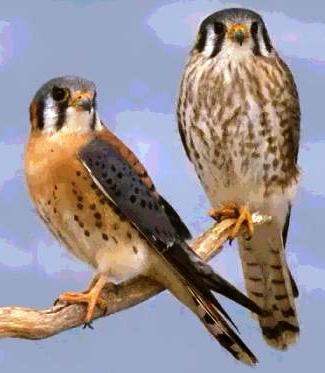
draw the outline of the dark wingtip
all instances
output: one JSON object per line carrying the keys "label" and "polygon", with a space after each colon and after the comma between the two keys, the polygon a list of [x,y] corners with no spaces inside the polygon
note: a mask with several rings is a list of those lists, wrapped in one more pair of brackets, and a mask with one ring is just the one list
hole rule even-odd
{"label": "dark wingtip", "polygon": [[193,237],[192,236],[189,230],[178,214],[172,206],[161,196],[160,195],[159,200],[165,211],[170,220],[171,223],[175,229],[180,239],[185,240],[189,240]]}
{"label": "dark wingtip", "polygon": [[248,309],[254,313],[263,317],[265,312],[252,300],[240,291],[227,281],[220,276],[215,273],[205,276],[205,281],[207,285],[212,290],[230,299]]}

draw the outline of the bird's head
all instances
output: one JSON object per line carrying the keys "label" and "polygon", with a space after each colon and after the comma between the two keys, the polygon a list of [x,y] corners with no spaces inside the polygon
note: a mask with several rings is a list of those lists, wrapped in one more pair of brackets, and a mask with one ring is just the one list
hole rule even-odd
{"label": "bird's head", "polygon": [[39,131],[42,133],[50,135],[60,131],[67,132],[85,132],[93,130],[100,125],[100,121],[96,112],[96,88],[93,82],[74,76],[65,76],[52,79],[43,85],[36,93],[30,105],[30,118],[33,131]]}
{"label": "bird's head", "polygon": [[256,13],[248,9],[236,8],[226,9],[212,14],[203,20],[200,26],[196,42],[193,49],[194,52],[198,52],[203,54],[208,58],[220,57],[220,56],[232,58],[251,55],[268,57],[272,52],[272,47],[269,36],[262,18]]}

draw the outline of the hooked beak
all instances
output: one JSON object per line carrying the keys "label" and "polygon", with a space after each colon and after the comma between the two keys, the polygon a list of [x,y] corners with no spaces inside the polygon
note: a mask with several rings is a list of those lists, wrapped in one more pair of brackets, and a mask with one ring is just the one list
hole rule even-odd
{"label": "hooked beak", "polygon": [[73,97],[72,102],[72,106],[81,111],[86,111],[90,112],[94,105],[94,101],[92,95],[88,92],[77,92],[75,96]]}
{"label": "hooked beak", "polygon": [[229,33],[231,38],[241,46],[242,46],[243,43],[247,35],[247,29],[245,25],[243,24],[236,24],[232,26]]}
{"label": "hooked beak", "polygon": [[235,35],[234,33],[234,38],[240,45],[241,47],[245,38],[245,34],[241,31],[236,31]]}

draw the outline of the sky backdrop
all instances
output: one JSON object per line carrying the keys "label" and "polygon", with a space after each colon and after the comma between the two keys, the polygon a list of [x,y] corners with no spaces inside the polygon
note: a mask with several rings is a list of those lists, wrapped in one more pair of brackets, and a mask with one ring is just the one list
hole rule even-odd
{"label": "sky backdrop", "polygon": [[[242,337],[261,360],[256,372],[292,371],[303,372],[312,367],[313,372],[323,372],[325,321],[325,250],[323,241],[325,205],[325,128],[323,111],[325,102],[325,5],[323,1],[272,0],[268,1],[244,0],[238,2],[198,0],[194,1],[146,0],[60,0],[0,0],[0,114],[0,305],[48,306],[63,291],[85,289],[91,275],[87,267],[70,256],[51,236],[34,211],[27,193],[23,170],[23,151],[29,128],[28,106],[32,97],[41,84],[55,76],[74,74],[93,80],[97,85],[100,116],[105,123],[133,149],[146,166],[158,189],[177,209],[195,235],[212,223],[206,213],[209,205],[192,167],[186,158],[177,131],[175,108],[178,88],[182,70],[200,22],[208,14],[226,7],[238,6],[251,8],[263,16],[274,44],[295,75],[300,95],[303,119],[299,163],[302,169],[302,178],[293,211],[287,247],[289,262],[300,289],[300,297],[297,301],[301,324],[301,336],[299,342],[287,352],[279,352],[271,349],[264,343],[256,323],[245,310],[227,301],[223,302],[240,329]],[[95,330],[74,329],[44,341],[0,340],[0,371],[6,373],[25,372],[91,372],[120,373],[129,372],[182,373],[235,371],[239,373],[252,371],[233,360],[208,334],[195,317],[169,294],[165,292],[134,308],[95,322]],[[225,248],[223,253],[213,261],[213,266],[239,287],[244,288],[237,249],[235,245]]]}

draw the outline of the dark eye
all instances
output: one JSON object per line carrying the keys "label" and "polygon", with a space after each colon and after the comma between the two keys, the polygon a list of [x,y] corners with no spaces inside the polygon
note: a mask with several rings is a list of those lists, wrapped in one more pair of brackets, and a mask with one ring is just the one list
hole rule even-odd
{"label": "dark eye", "polygon": [[217,21],[214,25],[214,30],[216,34],[220,34],[224,33],[225,27],[222,23],[218,22]]}
{"label": "dark eye", "polygon": [[257,22],[253,22],[251,26],[251,33],[252,35],[257,34],[258,28],[258,24]]}
{"label": "dark eye", "polygon": [[66,100],[69,94],[69,91],[67,89],[54,86],[52,89],[52,96],[55,101],[60,102]]}

